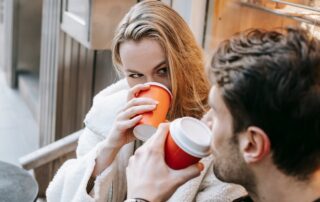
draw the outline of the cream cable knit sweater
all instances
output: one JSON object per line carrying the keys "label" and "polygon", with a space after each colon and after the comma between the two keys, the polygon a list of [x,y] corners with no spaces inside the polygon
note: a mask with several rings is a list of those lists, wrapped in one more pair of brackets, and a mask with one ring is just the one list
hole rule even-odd
{"label": "cream cable knit sweater", "polygon": [[[122,80],[108,87],[95,96],[92,108],[87,115],[85,121],[86,128],[80,137],[77,152],[77,158],[66,161],[57,172],[47,190],[47,202],[54,202],[122,202],[126,197],[126,182],[125,169],[128,163],[128,159],[133,153],[138,142],[128,144],[121,149],[114,162],[102,173],[96,179],[94,188],[89,195],[86,191],[86,186],[94,167],[98,149],[101,142],[108,133],[113,123],[117,113],[125,104],[128,87],[126,80]],[[169,200],[171,202],[214,201],[219,202],[228,202],[246,194],[246,191],[240,186],[231,184],[223,183],[216,178],[212,171],[212,156],[202,159],[205,169],[199,177],[191,180],[180,187]]]}

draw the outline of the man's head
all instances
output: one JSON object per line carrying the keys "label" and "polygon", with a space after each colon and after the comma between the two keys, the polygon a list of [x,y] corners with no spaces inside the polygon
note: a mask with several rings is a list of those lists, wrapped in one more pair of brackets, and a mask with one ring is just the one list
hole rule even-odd
{"label": "man's head", "polygon": [[274,166],[284,174],[300,180],[307,180],[320,166],[320,42],[309,36],[305,31],[289,28],[280,32],[272,31],[252,30],[241,33],[222,43],[213,57],[210,71],[210,75],[214,82],[209,98],[211,107],[213,141],[212,145],[215,158],[215,165],[214,170],[218,178],[224,181],[238,183],[246,186],[254,186],[255,178],[252,166],[259,164],[269,158]]}

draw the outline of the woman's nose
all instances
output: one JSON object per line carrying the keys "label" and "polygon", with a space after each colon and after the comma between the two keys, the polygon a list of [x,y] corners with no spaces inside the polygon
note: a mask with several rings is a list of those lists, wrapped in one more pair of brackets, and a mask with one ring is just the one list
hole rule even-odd
{"label": "woman's nose", "polygon": [[147,77],[147,82],[155,82],[155,79],[152,77]]}

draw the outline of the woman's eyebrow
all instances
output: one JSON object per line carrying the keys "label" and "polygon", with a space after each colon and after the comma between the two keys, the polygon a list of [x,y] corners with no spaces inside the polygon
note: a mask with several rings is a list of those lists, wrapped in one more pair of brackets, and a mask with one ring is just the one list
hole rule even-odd
{"label": "woman's eyebrow", "polygon": [[165,59],[164,61],[162,61],[153,68],[153,70],[156,70],[163,65],[167,63]]}
{"label": "woman's eyebrow", "polygon": [[[153,70],[156,70],[163,65],[167,63],[165,59],[164,61],[162,61],[153,68]],[[134,73],[139,74],[141,73],[135,70],[129,69],[124,70],[129,73]]]}
{"label": "woman's eyebrow", "polygon": [[140,72],[133,70],[129,69],[124,70],[129,73],[133,73],[140,74]]}

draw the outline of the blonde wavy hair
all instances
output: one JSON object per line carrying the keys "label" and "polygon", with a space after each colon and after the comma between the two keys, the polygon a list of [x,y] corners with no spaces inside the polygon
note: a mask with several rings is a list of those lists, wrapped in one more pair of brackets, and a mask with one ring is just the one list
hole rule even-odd
{"label": "blonde wavy hair", "polygon": [[207,99],[210,87],[209,82],[205,74],[203,54],[201,49],[197,44],[193,35],[187,24],[178,13],[160,1],[150,0],[141,2],[132,7],[119,24],[114,36],[112,57],[114,65],[120,73],[122,65],[119,50],[121,43],[130,40],[138,41],[144,38],[154,39],[160,43],[164,50],[168,61],[172,90],[174,99],[167,118],[171,120],[179,117],[188,116],[199,118],[208,110]]}

